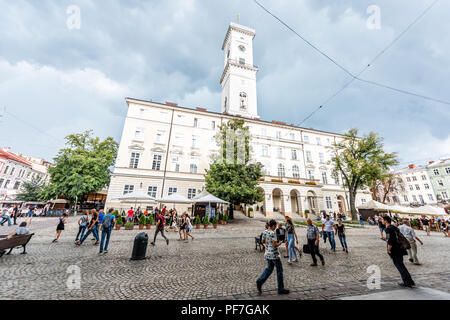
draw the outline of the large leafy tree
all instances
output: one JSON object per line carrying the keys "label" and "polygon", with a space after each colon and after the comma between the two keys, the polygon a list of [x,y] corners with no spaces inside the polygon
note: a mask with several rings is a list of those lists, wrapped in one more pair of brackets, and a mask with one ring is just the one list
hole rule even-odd
{"label": "large leafy tree", "polygon": [[376,133],[372,132],[363,137],[358,137],[358,129],[351,129],[348,133],[344,134],[344,138],[339,142],[334,145],[334,154],[332,161],[334,165],[333,172],[334,175],[342,175],[344,186],[348,189],[350,206],[352,218],[356,220],[356,212],[355,199],[357,190],[373,185],[374,181],[382,179],[384,174],[390,167],[398,164],[396,153],[386,153],[383,149],[382,139]]}
{"label": "large leafy tree", "polygon": [[205,177],[207,190],[216,196],[236,205],[243,204],[252,204],[263,200],[263,196],[257,188],[258,180],[262,175],[262,165],[259,163],[252,163],[250,153],[251,152],[250,143],[251,138],[248,127],[245,128],[243,119],[233,119],[219,127],[219,131],[215,138],[218,146],[220,147],[217,155],[213,158],[213,162],[207,171]]}
{"label": "large leafy tree", "polygon": [[20,188],[19,192],[16,196],[16,200],[21,201],[27,202],[38,201],[41,199],[40,195],[43,190],[44,184],[44,180],[38,177],[32,177],[31,181],[27,181],[23,182]]}
{"label": "large leafy tree", "polygon": [[97,137],[92,137],[92,131],[90,130],[82,133],[72,134],[66,137],[66,147],[60,150],[54,159],[55,165],[49,168],[50,180],[50,184],[46,186],[41,194],[42,198],[46,199],[64,197],[70,201],[74,201],[89,193],[100,190],[109,184],[110,178],[110,169],[114,164],[117,155],[118,145],[110,136],[102,141]]}

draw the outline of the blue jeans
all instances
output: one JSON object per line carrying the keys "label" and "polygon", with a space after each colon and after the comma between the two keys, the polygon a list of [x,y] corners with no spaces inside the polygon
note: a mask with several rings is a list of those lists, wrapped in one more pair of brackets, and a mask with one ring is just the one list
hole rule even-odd
{"label": "blue jeans", "polygon": [[97,241],[99,241],[98,233],[97,230],[96,226],[93,226],[92,229],[88,230],[82,238],[81,237],[80,243],[83,243],[89,235],[92,232]]}
{"label": "blue jeans", "polygon": [[345,234],[338,233],[338,236],[341,244],[343,248],[347,249],[346,236]]}
{"label": "blue jeans", "polygon": [[333,250],[335,249],[335,245],[334,232],[332,231],[326,231],[324,232],[325,234],[325,240],[328,236],[331,245],[331,249]]}
{"label": "blue jeans", "polygon": [[86,226],[84,226],[80,225],[79,228],[79,230],[77,234],[75,242],[76,241],[78,241],[81,237],[82,239],[84,235],[86,230]]}
{"label": "blue jeans", "polygon": [[289,260],[292,260],[297,259],[297,253],[296,255],[294,240],[295,242],[295,237],[293,233],[291,234],[288,233],[287,235],[288,247],[289,256]]}
{"label": "blue jeans", "polygon": [[7,217],[3,217],[2,223],[1,221],[0,224],[3,225],[7,220],[8,222],[8,226],[11,226],[12,222],[11,224],[11,219],[8,215]]}
{"label": "blue jeans", "polygon": [[[100,253],[101,253],[108,250],[109,241],[110,239],[112,228],[113,227],[108,227],[110,228],[102,229],[100,247]],[[105,236],[106,238],[106,243],[105,240]]]}
{"label": "blue jeans", "polygon": [[261,285],[265,283],[265,282],[272,273],[275,266],[276,267],[277,275],[278,290],[279,292],[284,289],[283,274],[282,264],[280,259],[266,259],[267,263],[267,267],[266,268],[263,272],[261,276],[257,279],[257,282],[261,284]]}

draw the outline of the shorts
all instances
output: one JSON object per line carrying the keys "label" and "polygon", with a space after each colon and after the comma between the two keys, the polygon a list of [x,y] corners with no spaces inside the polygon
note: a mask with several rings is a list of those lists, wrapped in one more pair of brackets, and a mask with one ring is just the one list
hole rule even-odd
{"label": "shorts", "polygon": [[386,227],[379,227],[380,232],[381,231],[385,231],[386,229]]}
{"label": "shorts", "polygon": [[34,215],[34,213],[32,212],[28,212],[27,215],[27,217],[33,217]]}

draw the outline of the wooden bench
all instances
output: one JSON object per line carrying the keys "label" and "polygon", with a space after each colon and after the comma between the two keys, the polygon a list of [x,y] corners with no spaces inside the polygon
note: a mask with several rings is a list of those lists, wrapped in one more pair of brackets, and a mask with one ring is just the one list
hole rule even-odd
{"label": "wooden bench", "polygon": [[8,256],[12,251],[13,249],[19,247],[23,247],[23,251],[22,254],[26,254],[26,246],[30,240],[34,233],[33,234],[21,235],[16,235],[9,239],[6,239],[7,235],[0,235],[0,257],[2,257],[9,248]]}

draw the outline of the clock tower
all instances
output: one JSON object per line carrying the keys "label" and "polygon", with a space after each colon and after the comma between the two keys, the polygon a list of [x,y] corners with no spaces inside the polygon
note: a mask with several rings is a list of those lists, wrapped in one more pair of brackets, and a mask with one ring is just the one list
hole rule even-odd
{"label": "clock tower", "polygon": [[255,36],[255,30],[232,22],[230,24],[223,43],[222,48],[224,52],[224,70],[220,79],[220,83],[222,87],[222,97],[221,108],[223,113],[234,115],[238,115],[248,118],[258,118],[257,107],[256,82],[256,75],[258,68],[253,65],[253,40]]}

